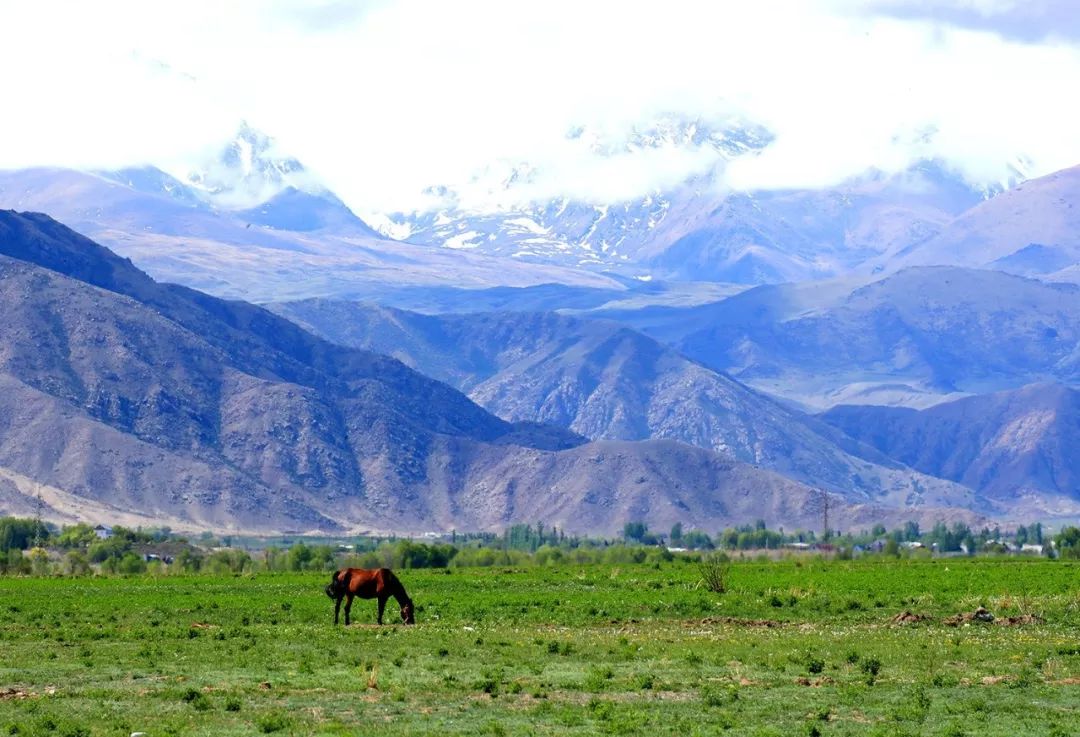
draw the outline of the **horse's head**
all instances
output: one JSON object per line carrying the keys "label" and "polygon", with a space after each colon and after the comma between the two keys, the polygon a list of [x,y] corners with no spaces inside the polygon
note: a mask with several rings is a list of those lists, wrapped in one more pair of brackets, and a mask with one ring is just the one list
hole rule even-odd
{"label": "horse's head", "polygon": [[400,607],[400,612],[402,619],[405,624],[415,624],[414,608],[412,600],[410,600]]}
{"label": "horse's head", "polygon": [[342,571],[338,571],[333,574],[331,581],[325,588],[325,592],[328,597],[332,599],[337,599],[344,596],[345,582],[341,577]]}

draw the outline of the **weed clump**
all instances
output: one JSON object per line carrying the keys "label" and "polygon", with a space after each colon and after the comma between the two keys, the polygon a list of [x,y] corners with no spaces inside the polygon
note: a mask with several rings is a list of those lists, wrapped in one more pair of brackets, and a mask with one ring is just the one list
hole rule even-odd
{"label": "weed clump", "polygon": [[866,683],[871,686],[875,683],[881,669],[882,665],[881,661],[875,657],[871,657],[862,661],[861,670],[866,676]]}
{"label": "weed clump", "polygon": [[204,693],[194,688],[187,688],[181,696],[181,700],[189,704],[198,711],[205,711],[209,710],[211,705],[209,700]]}
{"label": "weed clump", "polygon": [[256,719],[256,726],[260,732],[267,734],[281,731],[286,729],[291,725],[291,721],[286,713],[279,710],[275,710],[261,715]]}
{"label": "weed clump", "polygon": [[584,690],[592,692],[599,692],[605,690],[608,684],[614,677],[614,671],[609,667],[604,667],[596,668],[589,672],[584,683]]}
{"label": "weed clump", "polygon": [[727,583],[730,561],[726,554],[721,552],[703,556],[699,565],[699,569],[703,583],[709,591],[719,594],[725,593],[727,589]]}

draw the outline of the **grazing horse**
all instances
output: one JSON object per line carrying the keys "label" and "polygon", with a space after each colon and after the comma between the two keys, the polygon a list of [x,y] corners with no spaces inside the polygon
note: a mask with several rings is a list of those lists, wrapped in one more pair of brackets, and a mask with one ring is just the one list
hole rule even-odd
{"label": "grazing horse", "polygon": [[325,591],[328,597],[335,600],[335,616],[334,623],[338,625],[338,620],[342,599],[346,599],[345,610],[345,626],[349,625],[351,608],[354,597],[365,599],[378,598],[378,623],[382,625],[384,609],[387,600],[392,596],[396,599],[400,607],[400,615],[405,624],[415,624],[413,602],[406,592],[404,587],[394,573],[388,568],[373,569],[345,568],[337,571]]}

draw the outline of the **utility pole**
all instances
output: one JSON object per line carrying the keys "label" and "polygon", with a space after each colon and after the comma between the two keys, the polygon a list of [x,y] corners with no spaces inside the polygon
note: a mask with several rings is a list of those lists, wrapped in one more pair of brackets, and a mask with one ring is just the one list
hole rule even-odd
{"label": "utility pole", "polygon": [[827,540],[831,536],[828,515],[828,508],[829,502],[827,493],[822,490],[818,490],[820,495],[823,519],[823,539]]}
{"label": "utility pole", "polygon": [[40,488],[40,483],[35,483],[36,494],[35,511],[35,535],[33,547],[40,548],[43,542],[42,535],[43,526],[42,517],[42,512],[44,504]]}

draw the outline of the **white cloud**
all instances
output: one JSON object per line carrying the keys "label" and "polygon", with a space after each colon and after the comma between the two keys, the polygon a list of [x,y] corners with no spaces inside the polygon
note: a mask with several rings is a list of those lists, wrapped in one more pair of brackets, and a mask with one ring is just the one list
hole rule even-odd
{"label": "white cloud", "polygon": [[[738,112],[771,128],[777,138],[762,156],[738,160],[725,173],[732,186],[809,186],[829,184],[871,166],[894,170],[918,156],[939,155],[981,182],[1001,179],[1007,162],[1024,153],[1038,174],[1080,162],[1080,110],[1073,93],[1080,71],[1078,47],[1062,41],[1023,43],[924,17],[877,14],[881,3],[844,1],[727,3],[499,2],[258,3],[249,2],[164,4],[139,2],[6,4],[0,10],[0,61],[8,110],[0,118],[0,167],[44,165],[103,167],[149,162],[177,171],[225,139],[245,117],[312,168],[357,211],[411,209],[432,201],[423,190],[438,183],[458,188],[465,206],[505,205],[508,195],[498,186],[510,165],[528,161],[536,170],[527,185],[514,188],[509,197],[579,196],[600,200],[637,195],[715,166],[717,156],[707,147],[671,147],[604,158],[566,133],[580,124],[613,142],[665,112],[718,121]],[[960,0],[954,7],[986,13],[1010,11],[1011,0]]]}

